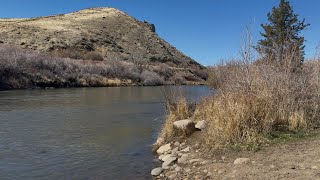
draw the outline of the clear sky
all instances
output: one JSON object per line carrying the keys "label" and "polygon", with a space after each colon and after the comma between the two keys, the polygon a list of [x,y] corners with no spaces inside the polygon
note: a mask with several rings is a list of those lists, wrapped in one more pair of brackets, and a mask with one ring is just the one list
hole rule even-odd
{"label": "clear sky", "polygon": [[[221,59],[227,59],[238,56],[245,28],[248,24],[251,26],[253,37],[256,42],[259,38],[260,24],[267,22],[267,14],[271,8],[279,3],[279,0],[2,0],[0,8],[0,17],[4,18],[21,17],[31,17],[44,16],[72,12],[78,10],[91,7],[115,7],[140,20],[146,20],[156,25],[157,32],[160,36],[186,54],[204,65],[211,65],[219,63]],[[306,53],[307,57],[313,57],[320,40],[320,15],[319,11],[320,5],[320,0],[293,0],[291,1],[295,11],[308,22],[312,25],[303,33],[306,38]]]}

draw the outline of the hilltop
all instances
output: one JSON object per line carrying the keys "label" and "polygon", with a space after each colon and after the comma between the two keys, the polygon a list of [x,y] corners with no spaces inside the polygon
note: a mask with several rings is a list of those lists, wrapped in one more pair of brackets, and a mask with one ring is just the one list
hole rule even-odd
{"label": "hilltop", "polygon": [[[58,58],[77,59],[99,61],[103,61],[104,64],[114,61],[131,65],[130,67],[139,69],[135,73],[141,74],[145,71],[151,72],[154,77],[156,73],[159,77],[158,80],[163,80],[164,82],[155,84],[186,84],[203,82],[207,76],[203,71],[204,67],[189,57],[179,51],[157,35],[155,25],[149,23],[140,21],[119,10],[112,8],[91,8],[72,13],[46,17],[14,19],[0,19],[0,44],[10,45],[12,47],[24,49],[29,53],[41,53],[42,55],[51,56]],[[128,79],[136,84],[143,84],[144,78],[118,77],[116,75],[111,78]],[[79,84],[76,86],[83,86]]]}

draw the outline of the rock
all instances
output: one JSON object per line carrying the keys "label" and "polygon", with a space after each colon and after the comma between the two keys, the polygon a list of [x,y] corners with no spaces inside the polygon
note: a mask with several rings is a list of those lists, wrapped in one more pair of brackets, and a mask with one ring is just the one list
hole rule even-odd
{"label": "rock", "polygon": [[182,132],[183,134],[188,135],[192,134],[196,129],[195,130],[195,125],[193,121],[189,119],[185,119],[185,120],[176,121],[173,123],[173,127],[178,130]]}
{"label": "rock", "polygon": [[173,155],[177,154],[179,148],[177,147],[175,148],[171,151],[172,156]]}
{"label": "rock", "polygon": [[157,158],[160,160],[162,160],[164,156],[165,155],[161,155]]}
{"label": "rock", "polygon": [[195,128],[201,130],[205,129],[206,125],[206,123],[203,119],[202,121],[199,121],[195,126]]}
{"label": "rock", "polygon": [[180,151],[183,152],[189,152],[190,151],[190,147],[188,147],[182,150]]}
{"label": "rock", "polygon": [[173,144],[178,147],[180,144],[178,141]]}
{"label": "rock", "polygon": [[251,160],[248,158],[239,158],[235,160],[234,163],[235,164],[242,164],[247,163]]}
{"label": "rock", "polygon": [[190,168],[186,168],[185,171],[185,172],[190,173],[191,171],[191,169]]}
{"label": "rock", "polygon": [[187,162],[187,160],[189,155],[185,154],[184,154],[178,159],[178,163],[181,164],[186,164]]}
{"label": "rock", "polygon": [[165,160],[167,161],[164,161],[163,165],[162,163],[162,168],[165,169],[172,163],[178,159],[175,157],[170,157]]}
{"label": "rock", "polygon": [[201,159],[192,159],[188,162],[191,164],[197,162],[201,161],[199,160]]}
{"label": "rock", "polygon": [[171,150],[171,145],[169,142],[168,144],[161,146],[157,151],[158,154],[164,154],[166,152]]}
{"label": "rock", "polygon": [[164,155],[161,160],[164,161],[166,161],[168,158],[175,157],[170,154],[166,155]]}
{"label": "rock", "polygon": [[168,177],[170,179],[175,179],[176,178],[176,174],[173,174]]}
{"label": "rock", "polygon": [[313,166],[310,168],[315,170],[319,168],[316,166]]}
{"label": "rock", "polygon": [[157,167],[159,168],[156,168],[151,171],[151,175],[153,176],[157,176],[161,174],[163,170],[161,167]]}
{"label": "rock", "polygon": [[205,169],[204,171],[203,169],[203,173],[207,174],[208,172],[209,171]]}
{"label": "rock", "polygon": [[181,149],[183,147],[187,144],[185,143],[181,143],[180,146]]}
{"label": "rock", "polygon": [[182,168],[178,166],[175,168],[176,173],[177,172],[181,171]]}

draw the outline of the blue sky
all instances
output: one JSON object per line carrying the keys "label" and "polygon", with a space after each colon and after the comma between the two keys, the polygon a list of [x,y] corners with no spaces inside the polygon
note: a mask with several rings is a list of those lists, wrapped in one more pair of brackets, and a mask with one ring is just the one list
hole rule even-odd
{"label": "blue sky", "polygon": [[[230,59],[238,56],[239,49],[246,26],[250,25],[252,32],[255,41],[259,39],[260,24],[267,22],[267,14],[271,8],[279,3],[279,0],[196,0],[191,0],[12,0],[1,2],[0,11],[0,17],[4,18],[19,17],[31,17],[44,16],[65,13],[91,7],[115,7],[140,20],[146,20],[155,24],[159,35],[190,57],[205,65],[211,65],[219,63],[221,59]],[[306,1],[298,0],[291,1],[295,11],[307,20],[311,25],[303,34],[306,38],[306,53],[307,57],[313,57],[320,40],[320,12],[319,14],[320,1],[316,0],[310,0]]]}

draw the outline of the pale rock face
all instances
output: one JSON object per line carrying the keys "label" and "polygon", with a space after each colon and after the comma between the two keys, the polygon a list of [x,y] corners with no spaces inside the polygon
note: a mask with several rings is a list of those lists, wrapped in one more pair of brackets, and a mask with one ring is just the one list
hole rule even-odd
{"label": "pale rock face", "polygon": [[167,161],[164,161],[163,165],[162,163],[162,168],[165,169],[167,169],[169,165],[175,161],[176,161],[177,158],[175,157],[170,157],[165,160]]}
{"label": "pale rock face", "polygon": [[156,168],[151,171],[151,175],[153,176],[157,176],[160,175],[163,170],[160,166],[159,168]]}
{"label": "pale rock face", "polygon": [[177,147],[175,148],[171,151],[172,156],[173,155],[176,155],[178,151],[179,148]]}
{"label": "pale rock face", "polygon": [[158,154],[165,154],[163,153],[167,152],[171,150],[171,145],[169,142],[168,144],[161,146],[157,151]]}
{"label": "pale rock face", "polygon": [[173,157],[175,157],[170,154],[167,155],[164,155],[161,160],[164,161],[165,161],[170,158]]}
{"label": "pale rock face", "polygon": [[178,160],[178,163],[181,164],[186,164],[187,163],[188,155],[187,154],[183,154]]}
{"label": "pale rock face", "polygon": [[234,163],[234,164],[238,165],[236,164],[242,164],[247,163],[251,160],[248,158],[239,158],[235,160]]}
{"label": "pale rock face", "polygon": [[206,123],[203,119],[202,121],[199,121],[195,126],[195,128],[202,130],[205,129],[206,125]]}
{"label": "pale rock face", "polygon": [[173,124],[174,129],[178,131],[179,132],[181,132],[186,135],[190,135],[191,134],[195,131],[196,131],[195,125],[193,121],[189,119],[187,119],[183,120],[175,121]]}

